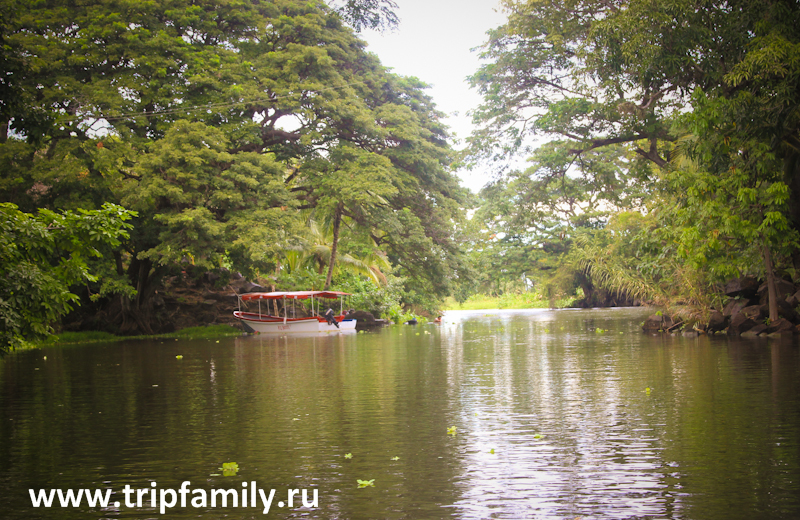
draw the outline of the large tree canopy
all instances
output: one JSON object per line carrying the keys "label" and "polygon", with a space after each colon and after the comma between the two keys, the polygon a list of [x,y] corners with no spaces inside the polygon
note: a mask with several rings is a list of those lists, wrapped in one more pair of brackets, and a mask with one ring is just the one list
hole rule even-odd
{"label": "large tree canopy", "polygon": [[[459,271],[458,254],[453,235],[464,193],[447,167],[451,161],[446,131],[423,83],[389,73],[343,21],[361,27],[395,23],[391,2],[347,2],[337,10],[319,3],[284,0],[265,2],[232,0],[121,2],[5,2],[0,13],[0,37],[4,46],[0,84],[4,99],[0,107],[0,197],[29,212],[39,208],[95,209],[110,201],[138,211],[130,236],[115,253],[116,276],[126,276],[137,293],[132,309],[144,305],[164,272],[183,261],[210,268],[226,265],[247,273],[273,272],[280,255],[296,243],[304,224],[297,210],[315,208],[361,228],[397,264],[410,287],[425,288],[435,300],[442,297]],[[138,319],[138,331],[148,328]]]}
{"label": "large tree canopy", "polygon": [[[531,153],[534,135],[553,138],[560,153],[580,163],[597,150],[623,145],[628,152],[626,170],[652,183],[653,196],[661,202],[650,209],[660,211],[665,203],[679,207],[669,224],[676,228],[677,254],[716,274],[708,279],[714,282],[736,270],[766,274],[772,288],[776,271],[798,263],[797,231],[800,226],[800,170],[800,59],[800,8],[796,2],[712,1],[678,0],[602,2],[594,0],[504,1],[509,22],[492,32],[482,54],[488,62],[471,79],[485,99],[473,116],[481,128],[471,138],[473,160],[504,160],[508,153]],[[762,268],[729,261],[734,250],[740,258],[760,257]]]}

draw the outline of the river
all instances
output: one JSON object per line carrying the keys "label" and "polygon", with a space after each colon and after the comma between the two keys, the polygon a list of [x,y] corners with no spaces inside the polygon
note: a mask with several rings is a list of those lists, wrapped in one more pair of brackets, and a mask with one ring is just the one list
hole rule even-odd
{"label": "river", "polygon": [[[800,518],[800,358],[797,340],[738,340],[721,336],[692,338],[643,335],[639,326],[649,311],[642,309],[447,312],[442,325],[394,326],[375,333],[272,338],[263,336],[86,344],[16,352],[0,360],[0,517],[12,519],[189,518],[422,519],[566,519],[585,518],[744,519]],[[51,490],[103,492],[109,503],[61,507],[57,493],[50,507],[34,507],[29,489],[46,497]],[[230,489],[225,506],[210,503],[210,494]],[[237,474],[227,476],[221,465],[236,462]],[[268,514],[263,511],[271,490],[275,490]],[[186,496],[177,492],[185,481]]]}

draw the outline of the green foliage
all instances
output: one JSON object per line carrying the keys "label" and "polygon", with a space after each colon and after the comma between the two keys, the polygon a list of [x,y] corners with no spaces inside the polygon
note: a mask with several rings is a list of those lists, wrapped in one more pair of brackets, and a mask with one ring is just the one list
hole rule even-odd
{"label": "green foliage", "polygon": [[344,0],[341,2],[331,2],[331,5],[335,7],[342,17],[343,20],[351,26],[358,32],[364,29],[381,30],[396,28],[399,24],[399,20],[394,11],[399,6],[392,0]]}
{"label": "green foliage", "polygon": [[374,483],[375,479],[365,480],[357,479],[358,487],[359,488],[370,487],[374,487]]}
{"label": "green foliage", "polygon": [[230,476],[235,476],[238,472],[239,468],[237,462],[228,462],[222,464],[221,471],[222,469],[222,475],[227,477]]}
{"label": "green foliage", "polygon": [[228,325],[211,325],[207,326],[189,327],[172,333],[149,336],[118,336],[107,332],[99,331],[60,332],[36,343],[37,346],[58,345],[103,342],[111,342],[134,339],[154,339],[203,338],[209,339],[242,335],[242,330]]}
{"label": "green foliage", "polygon": [[242,333],[240,329],[224,324],[220,324],[218,325],[198,326],[185,328],[175,332],[163,335],[159,335],[158,337],[177,337],[208,338],[221,337],[235,335],[241,335]]}
{"label": "green foliage", "polygon": [[386,276],[387,284],[379,286],[362,276],[344,273],[335,280],[334,289],[350,293],[349,305],[356,310],[364,310],[371,313],[377,317],[386,317],[390,310],[399,307],[402,296],[402,280],[390,274]]}
{"label": "green foliage", "polygon": [[125,222],[136,214],[118,206],[106,203],[100,210],[85,210],[56,212],[42,209],[35,215],[22,212],[14,204],[0,203],[0,313],[1,326],[0,335],[0,349],[14,348],[26,340],[40,339],[53,331],[52,324],[73,308],[79,298],[69,290],[72,285],[95,280],[95,276],[88,270],[87,258],[100,256],[105,248],[118,246],[131,226]]}
{"label": "green foliage", "polygon": [[176,121],[166,132],[163,138],[153,142],[137,164],[138,180],[124,185],[122,199],[123,203],[138,211],[141,217],[149,219],[150,232],[156,236],[155,246],[140,251],[137,258],[150,260],[159,265],[175,264],[188,257],[194,265],[209,270],[220,267],[228,256],[236,258],[238,267],[246,270],[252,265],[265,265],[280,250],[286,231],[292,229],[294,215],[280,209],[290,203],[290,196],[283,183],[281,167],[270,154],[242,153],[232,154],[226,151],[232,146],[222,131],[200,122]]}
{"label": "green foliage", "polygon": [[[572,276],[588,295],[593,285],[643,299],[678,306],[719,306],[716,285],[730,277],[749,273],[772,278],[781,273],[792,273],[799,258],[798,233],[800,226],[800,169],[800,110],[800,62],[797,58],[799,9],[796,2],[709,4],[701,6],[667,1],[626,0],[620,3],[522,0],[506,0],[508,22],[492,32],[482,52],[486,63],[471,79],[485,99],[473,116],[481,128],[470,138],[472,161],[505,160],[510,152],[532,155],[536,174],[507,173],[485,191],[482,222],[492,222],[506,234],[505,247],[491,243],[492,252],[479,251],[478,259],[496,258],[488,273],[528,278],[542,257],[534,234],[564,233],[563,256],[553,255],[564,281]],[[559,218],[572,203],[585,204],[577,213],[582,221]],[[556,139],[532,153],[535,133]],[[618,229],[609,215],[623,212],[641,222],[617,220]],[[605,149],[609,154],[591,164],[593,155]]]}
{"label": "green foliage", "polygon": [[[307,226],[291,239],[291,243],[279,259],[279,285],[282,290],[305,290],[309,288],[323,288],[327,277],[323,274],[330,265],[333,247],[333,227],[328,218],[319,222],[314,218],[316,211],[306,218]],[[349,279],[354,276],[371,280],[376,285],[387,285],[387,277],[385,273],[392,269],[384,253],[374,245],[371,240],[357,229],[351,229],[349,219],[343,219],[344,229],[342,233],[342,243],[332,274],[336,276],[336,280]],[[348,293],[359,289],[346,289]]]}
{"label": "green foliage", "polygon": [[41,346],[59,344],[92,343],[96,342],[109,342],[120,341],[120,337],[107,332],[99,331],[84,331],[78,332],[66,331],[48,337],[43,341],[37,344]]}
{"label": "green foliage", "polygon": [[[615,213],[628,211],[642,204],[647,192],[645,187],[627,167],[626,151],[618,146],[588,151],[577,161],[561,140],[541,146],[530,159],[531,166],[523,172],[512,171],[486,186],[481,193],[481,205],[473,217],[467,233],[470,237],[470,257],[477,267],[477,283],[470,292],[500,295],[529,292],[532,287],[549,302],[572,296],[580,286],[587,298],[593,286],[585,280],[582,268],[565,263],[565,257],[575,245],[576,236],[603,228]],[[531,306],[522,303],[521,308]]]}
{"label": "green foliage", "polygon": [[453,299],[449,299],[445,300],[444,310],[471,310],[494,309],[526,309],[533,308],[570,307],[575,299],[575,296],[553,299],[549,296],[536,291],[524,292],[518,292],[508,291],[499,296],[494,296],[482,294],[474,294],[463,302],[458,302]]}
{"label": "green foliage", "polygon": [[400,305],[394,305],[387,310],[383,315],[388,320],[395,324],[403,324],[413,319],[418,319],[418,322],[420,317],[410,311],[404,311]]}
{"label": "green foliage", "polygon": [[[441,299],[464,269],[454,234],[466,194],[448,168],[452,159],[441,117],[421,81],[389,73],[344,23],[359,29],[392,27],[397,21],[391,0],[346,0],[333,7],[296,0],[264,2],[150,2],[129,10],[112,4],[79,4],[59,0],[3,11],[3,65],[9,73],[0,84],[0,197],[29,212],[39,208],[98,209],[108,200],[138,211],[129,239],[92,268],[103,280],[87,288],[99,305],[108,304],[110,295],[123,294],[123,322],[142,324],[141,312],[165,275],[188,264],[205,270],[224,266],[252,277],[274,272],[294,278],[282,283],[320,285],[308,274],[282,270],[286,253],[302,247],[307,222],[301,210],[312,209],[321,226],[333,231],[325,264],[328,284],[340,264],[354,266],[380,282],[390,263],[398,267],[410,303]],[[358,247],[339,246],[339,233]]]}

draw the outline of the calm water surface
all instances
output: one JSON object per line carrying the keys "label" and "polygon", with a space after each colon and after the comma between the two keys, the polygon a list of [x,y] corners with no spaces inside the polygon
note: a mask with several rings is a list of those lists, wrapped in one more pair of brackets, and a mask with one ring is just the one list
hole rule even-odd
{"label": "calm water surface", "polygon": [[[800,357],[796,342],[645,336],[638,329],[647,311],[640,309],[449,312],[443,325],[396,326],[371,334],[268,338],[260,337],[97,344],[18,352],[0,360],[0,519],[178,518],[483,519],[665,518],[672,519],[800,518]],[[190,480],[192,489],[242,489],[244,481],[277,493],[268,515],[262,507],[175,507],[162,516],[145,495],[141,507],[112,507],[124,488],[176,488]],[[28,489],[113,489],[108,507],[67,507],[33,508]],[[288,489],[318,490],[318,508],[303,507],[299,494],[291,508],[286,504]],[[221,476],[220,466],[227,461],[239,464],[237,476]],[[374,480],[374,487],[357,488],[357,480]]]}

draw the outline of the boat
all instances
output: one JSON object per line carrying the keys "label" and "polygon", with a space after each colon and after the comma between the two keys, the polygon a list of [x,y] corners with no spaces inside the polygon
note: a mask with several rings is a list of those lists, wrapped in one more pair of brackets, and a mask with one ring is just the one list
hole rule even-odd
{"label": "boat", "polygon": [[[249,293],[237,295],[239,300],[239,310],[233,312],[234,317],[242,321],[246,329],[263,334],[275,334],[325,332],[356,332],[356,320],[346,318],[343,307],[344,303],[344,297],[351,294],[337,291],[296,291],[290,292]],[[305,317],[289,317],[289,310],[290,306],[287,300],[291,300],[292,311],[296,310],[297,300],[311,300],[311,316]],[[323,302],[316,299],[339,300],[340,305],[339,314],[333,314],[332,319],[336,324],[329,323],[322,310]],[[258,303],[258,312],[246,312],[241,310],[242,302]],[[270,306],[277,310],[276,300],[282,301],[283,316],[268,313]]]}

